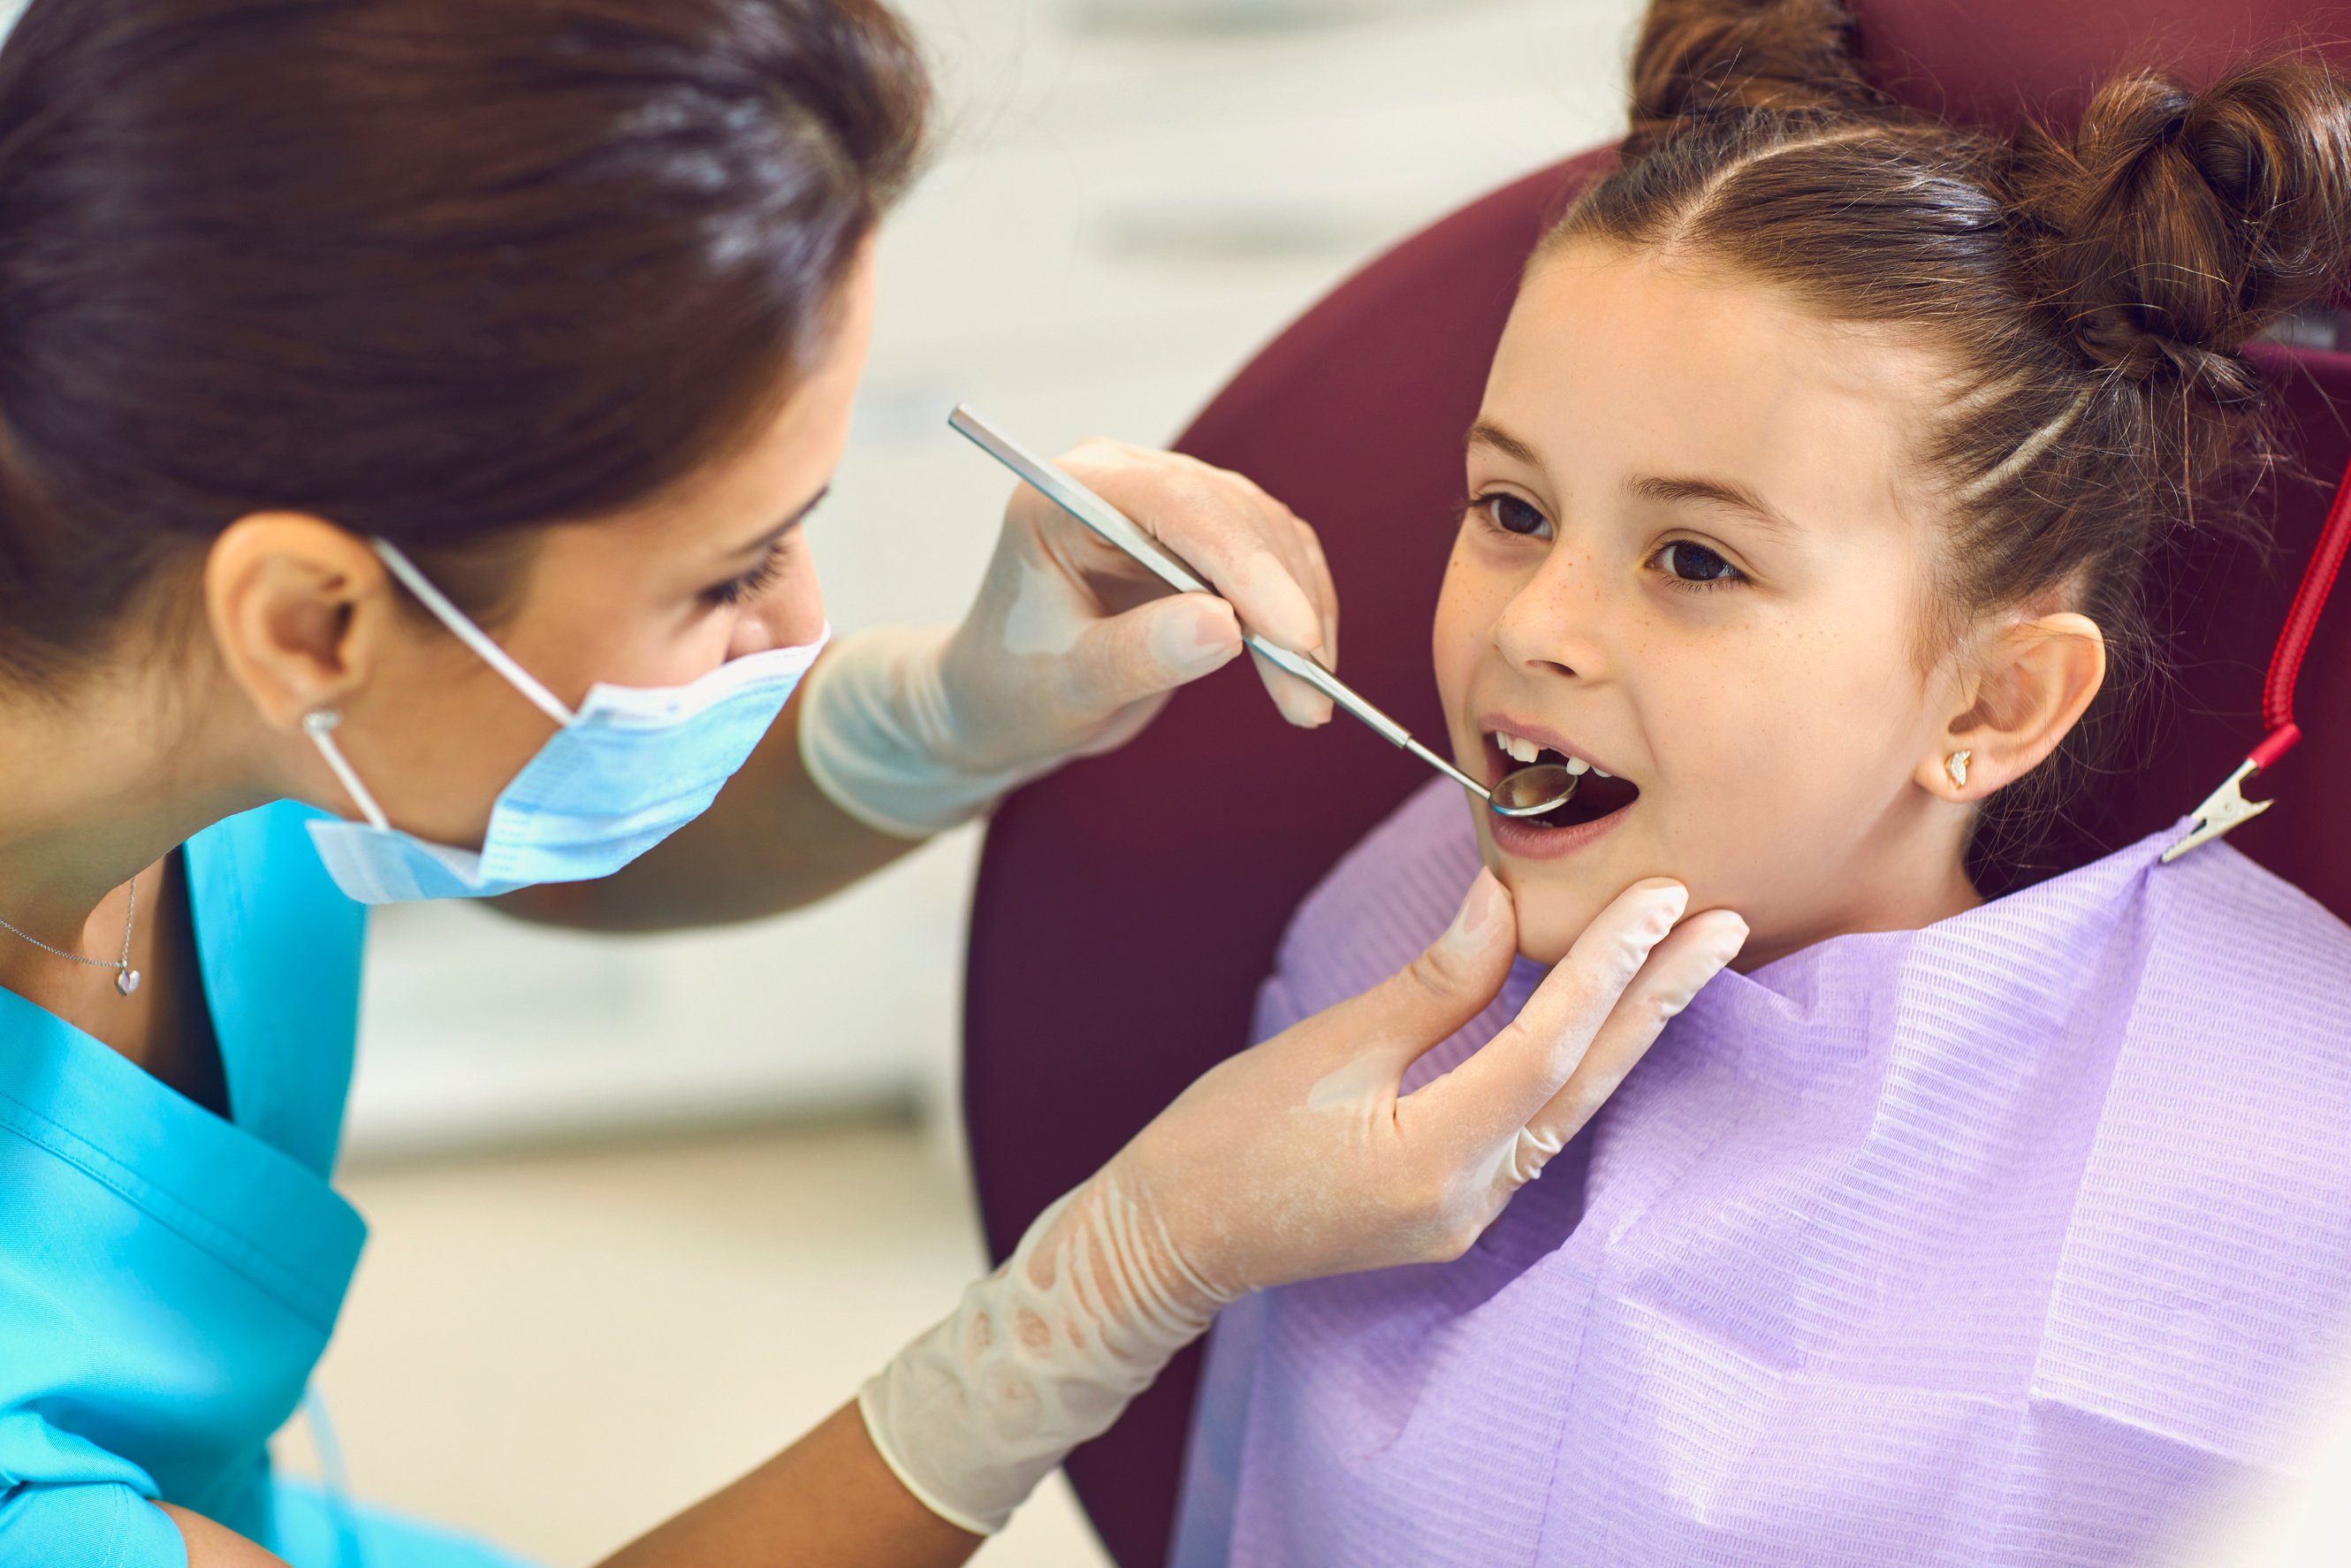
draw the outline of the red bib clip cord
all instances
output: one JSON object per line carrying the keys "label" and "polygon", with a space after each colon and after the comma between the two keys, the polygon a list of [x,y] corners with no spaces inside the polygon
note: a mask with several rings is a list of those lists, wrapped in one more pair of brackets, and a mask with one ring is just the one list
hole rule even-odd
{"label": "red bib clip cord", "polygon": [[2302,737],[2293,715],[2294,688],[2311,638],[2351,544],[2351,466],[2346,468],[2273,652],[2264,685],[2263,719],[2269,732],[2229,778],[2197,808],[2191,831],[2162,854],[2166,863],[2269,809],[2274,800],[2247,800],[2242,792],[2243,783],[2283,757]]}

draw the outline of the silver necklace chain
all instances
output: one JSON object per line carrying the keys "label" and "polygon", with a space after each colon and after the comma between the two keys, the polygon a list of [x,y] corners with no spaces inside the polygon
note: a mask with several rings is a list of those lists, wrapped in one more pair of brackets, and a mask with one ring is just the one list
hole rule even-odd
{"label": "silver necklace chain", "polygon": [[129,895],[121,957],[118,960],[95,959],[55,947],[35,937],[4,919],[0,919],[0,928],[48,954],[80,965],[116,970],[116,989],[127,998],[139,988],[142,976],[130,962],[136,910],[136,877],[128,884]]}

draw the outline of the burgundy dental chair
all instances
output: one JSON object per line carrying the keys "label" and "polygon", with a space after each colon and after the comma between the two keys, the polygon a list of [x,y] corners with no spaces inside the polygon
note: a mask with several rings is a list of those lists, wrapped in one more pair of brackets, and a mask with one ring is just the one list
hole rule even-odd
{"label": "burgundy dental chair", "polygon": [[[1348,721],[1310,735],[1283,727],[1251,675],[1235,669],[1183,694],[1136,744],[1039,782],[1007,801],[989,829],[977,887],[967,968],[966,1112],[988,1243],[1000,1260],[1044,1205],[1092,1171],[1195,1077],[1247,1041],[1253,997],[1292,908],[1340,854],[1431,775]],[[1344,609],[1343,673],[1416,734],[1441,735],[1427,643],[1469,423],[1526,255],[1551,218],[1614,158],[1600,148],[1492,193],[1405,241],[1339,287],[1241,371],[1177,444],[1204,459],[1248,473],[1318,528]],[[2146,706],[2145,766],[2096,779],[2087,807],[2026,865],[1988,868],[1995,884],[2081,864],[2187,815],[2264,738],[2263,674],[2351,447],[2351,352],[2334,352],[2329,319],[2302,335],[2325,346],[2259,349],[2307,480],[2276,487],[2273,560],[2214,549],[2179,561],[2160,586],[2176,636],[2175,681]],[[1876,78],[1912,102],[1966,122],[2002,127],[2026,104],[2060,117],[2126,55],[2200,73],[2241,52],[2302,43],[2351,64],[2351,0],[1855,0]],[[2227,841],[2351,918],[2351,601],[2320,621],[2299,685],[2304,745],[2262,772],[2248,792],[2280,803]],[[1123,1568],[1157,1568],[1165,1556],[1198,1356],[1196,1349],[1068,1469],[1093,1522]],[[1318,780],[1311,795],[1279,787],[1291,768]]]}

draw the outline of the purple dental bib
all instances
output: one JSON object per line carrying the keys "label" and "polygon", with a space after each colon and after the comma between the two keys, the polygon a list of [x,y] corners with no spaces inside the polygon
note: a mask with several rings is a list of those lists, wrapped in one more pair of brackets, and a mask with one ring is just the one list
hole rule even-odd
{"label": "purple dental bib", "polygon": [[[1925,930],[1839,937],[1705,989],[1581,1137],[1461,1260],[1297,1285],[1239,1302],[1218,1326],[1195,1430],[1175,1563],[1494,1568],[1505,1564],[2053,1564],[2137,1562],[2217,1485],[2284,1468],[2306,1397],[2333,1379],[2337,1327],[2351,1304],[2351,927],[2222,842],[2160,866],[2167,834]],[[1364,988],[1441,931],[1477,862],[1458,790],[1433,784],[1366,840],[1301,907],[1259,1004],[1260,1037]],[[1422,1082],[1458,1061],[1510,1018],[1540,977],[1522,963],[1500,1001],[1415,1070]]]}

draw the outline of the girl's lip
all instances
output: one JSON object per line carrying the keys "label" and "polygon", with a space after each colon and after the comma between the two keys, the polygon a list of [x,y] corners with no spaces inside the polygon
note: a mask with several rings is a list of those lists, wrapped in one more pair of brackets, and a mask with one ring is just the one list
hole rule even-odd
{"label": "girl's lip", "polygon": [[1564,858],[1597,841],[1610,832],[1638,803],[1637,800],[1604,816],[1570,827],[1550,828],[1489,812],[1483,813],[1491,840],[1500,853],[1518,860],[1555,860]]}

